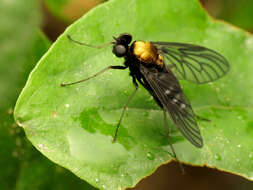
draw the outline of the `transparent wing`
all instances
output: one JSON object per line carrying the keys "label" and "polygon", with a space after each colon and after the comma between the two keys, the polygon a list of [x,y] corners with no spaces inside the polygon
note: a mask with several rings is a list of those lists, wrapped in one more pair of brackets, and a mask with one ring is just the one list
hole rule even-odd
{"label": "transparent wing", "polygon": [[224,76],[229,70],[229,64],[227,60],[220,54],[210,49],[200,46],[189,44],[179,43],[155,42],[151,42],[158,50],[159,54],[163,56],[165,62],[180,80],[181,79],[187,80],[194,83],[201,84],[209,82],[214,81]]}
{"label": "transparent wing", "polygon": [[185,96],[176,78],[171,71],[167,69],[166,71],[160,72],[155,71],[140,64],[140,72],[144,75],[145,79],[150,86],[153,91],[153,96],[155,95],[157,99],[161,102],[163,108],[169,113],[171,118],[177,127],[184,136],[187,139],[194,145],[197,147],[203,147],[203,141],[200,132],[199,128],[195,119],[195,115],[189,102]]}

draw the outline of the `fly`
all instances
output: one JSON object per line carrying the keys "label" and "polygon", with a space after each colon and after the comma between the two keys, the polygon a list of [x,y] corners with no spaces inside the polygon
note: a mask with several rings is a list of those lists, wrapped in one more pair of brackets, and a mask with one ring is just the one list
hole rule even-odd
{"label": "fly", "polygon": [[[123,109],[113,137],[113,142],[117,141],[116,140],[119,128],[127,107],[137,91],[140,84],[151,94],[156,102],[163,111],[165,128],[168,126],[167,119],[167,113],[175,125],[186,139],[200,149],[203,145],[203,140],[196,120],[197,116],[194,113],[190,103],[184,94],[182,89],[178,81],[178,79],[186,80],[198,84],[203,84],[214,81],[224,76],[229,70],[229,63],[222,55],[213,50],[200,46],[191,44],[172,42],[160,42],[132,41],[132,35],[124,33],[115,38],[114,36],[114,41],[100,46],[94,46],[74,40],[70,35],[66,35],[70,40],[81,45],[97,48],[101,48],[112,43],[113,47],[112,52],[117,57],[124,58],[124,65],[109,66],[89,77],[75,82],[61,84],[61,86],[68,86],[86,81],[99,75],[110,69],[118,69],[122,70],[129,69],[135,89],[130,96]],[[175,151],[171,143],[169,142],[174,158],[178,161]],[[167,136],[169,140],[169,130],[167,130]]]}

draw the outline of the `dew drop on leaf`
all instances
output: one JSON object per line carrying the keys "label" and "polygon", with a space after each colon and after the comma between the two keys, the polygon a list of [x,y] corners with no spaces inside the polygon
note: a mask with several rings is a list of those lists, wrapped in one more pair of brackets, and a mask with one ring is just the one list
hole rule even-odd
{"label": "dew drop on leaf", "polygon": [[214,156],[217,161],[220,161],[221,160],[221,156],[219,154],[215,154],[215,156]]}
{"label": "dew drop on leaf", "polygon": [[150,160],[154,160],[154,155],[152,153],[148,152],[147,154],[147,158]]}
{"label": "dew drop on leaf", "polygon": [[251,151],[249,154],[249,158],[252,159],[253,157],[253,153]]}
{"label": "dew drop on leaf", "polygon": [[148,100],[149,101],[154,101],[154,100],[152,96],[150,96]]}

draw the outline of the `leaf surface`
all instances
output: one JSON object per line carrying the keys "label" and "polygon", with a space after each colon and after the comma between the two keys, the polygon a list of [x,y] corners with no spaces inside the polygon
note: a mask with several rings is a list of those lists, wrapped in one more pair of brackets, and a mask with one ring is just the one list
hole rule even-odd
{"label": "leaf surface", "polygon": [[194,147],[173,127],[171,138],[179,159],[183,162],[194,165],[205,165],[234,173],[251,179],[253,168],[253,95],[252,91],[253,83],[252,77],[253,67],[253,37],[245,32],[222,22],[215,21],[204,12],[197,0],[171,0],[167,1],[139,0],[112,0],[94,9],[69,27],[54,44],[42,59],[32,73],[18,101],[15,111],[16,120],[24,129],[29,139],[42,153],[55,162],[67,168],[84,180],[101,189],[121,189],[134,186],[139,180],[153,172],[158,166],[171,160],[169,155],[170,149],[166,138],[162,112],[147,92],[141,87],[131,103],[119,130],[117,143],[112,144],[112,137],[123,107],[134,88],[127,71],[115,70],[109,71],[98,77],[81,84],[63,88],[59,85],[64,82],[71,82],[85,78],[97,72],[110,65],[122,65],[123,60],[115,57],[111,52],[111,47],[100,49],[94,49],[78,45],[68,40],[67,33],[76,40],[96,45],[111,41],[113,37],[125,32],[132,34],[135,40],[159,41],[171,41],[198,44],[215,50],[225,56],[230,63],[231,69],[227,76],[213,83],[202,85],[197,85],[181,81],[184,91],[191,103],[196,114],[211,120],[211,122],[198,121],[204,141],[204,146],[201,150]]}

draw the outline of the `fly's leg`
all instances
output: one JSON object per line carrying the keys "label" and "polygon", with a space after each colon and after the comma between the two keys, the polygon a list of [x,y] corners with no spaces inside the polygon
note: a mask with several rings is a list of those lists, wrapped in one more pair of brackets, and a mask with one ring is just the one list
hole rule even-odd
{"label": "fly's leg", "polygon": [[133,83],[135,87],[135,89],[132,93],[128,99],[128,100],[124,107],[123,108],[120,118],[115,131],[113,139],[113,142],[116,142],[116,140],[118,132],[120,125],[121,122],[123,118],[125,113],[128,106],[128,105],[134,96],[138,89],[138,85],[136,81],[136,79],[137,78],[133,77]]}
{"label": "fly's leg", "polygon": [[80,45],[87,46],[92,48],[96,48],[99,49],[111,44],[113,44],[113,42],[106,43],[102,45],[95,46],[90,44],[85,43],[74,40],[68,33],[67,35],[68,39],[73,42]]}
{"label": "fly's leg", "polygon": [[212,121],[208,119],[200,116],[198,115],[196,115],[196,118],[199,120],[207,122],[211,122]]}
{"label": "fly's leg", "polygon": [[77,81],[69,83],[62,83],[59,85],[63,87],[72,85],[80,83],[88,80],[92,78],[94,78],[98,76],[106,71],[110,69],[116,69],[123,70],[127,68],[126,66],[109,66],[107,67],[95,74],[87,78]]}
{"label": "fly's leg", "polygon": [[173,146],[170,141],[170,135],[169,137],[170,129],[168,123],[166,111],[167,110],[163,109],[164,117],[164,122],[166,131],[166,135],[168,140],[168,142],[170,146],[173,156],[178,163],[181,170],[183,174],[185,174],[185,170],[184,170],[183,166],[178,159]]}

